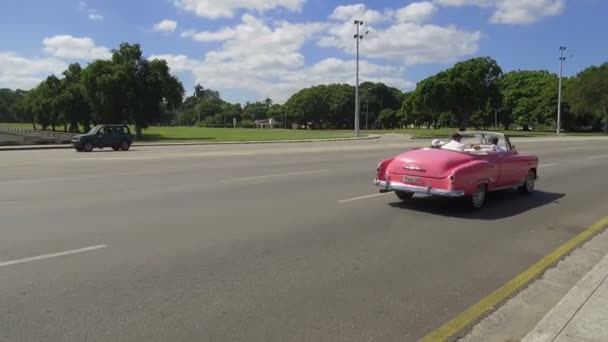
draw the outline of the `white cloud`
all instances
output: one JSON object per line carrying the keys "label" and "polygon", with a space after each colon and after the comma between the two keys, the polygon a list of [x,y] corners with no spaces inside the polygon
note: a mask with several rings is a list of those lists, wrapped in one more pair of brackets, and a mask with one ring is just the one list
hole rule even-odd
{"label": "white cloud", "polygon": [[[325,83],[354,83],[354,63],[355,44],[353,37],[355,27],[352,20],[357,19],[365,22],[364,30],[371,30],[362,42],[361,51],[360,75],[362,80],[380,82],[403,89],[411,88],[415,84],[405,79],[404,67],[424,63],[449,63],[478,52],[481,33],[463,30],[456,27],[425,24],[437,12],[437,7],[430,1],[414,2],[400,9],[385,9],[381,11],[370,9],[362,4],[339,6],[331,13],[327,21],[306,23],[292,23],[283,21],[268,23],[250,14],[242,15],[240,23],[234,26],[221,28],[215,31],[184,30],[181,37],[203,42],[221,42],[220,47],[209,50],[201,60],[182,55],[159,55],[168,61],[173,71],[179,72],[188,71],[192,73],[196,81],[223,92],[230,90],[257,94],[261,97],[269,96],[280,103],[300,88]],[[322,47],[335,47],[352,56],[347,58],[327,58],[312,64],[306,60],[301,50],[308,42],[315,42]],[[387,65],[372,63],[369,58],[386,61]]]}
{"label": "white cloud", "polygon": [[103,21],[104,17],[100,14],[98,13],[96,9],[90,8],[89,7],[88,3],[84,1],[80,1],[78,6],[81,11],[86,12],[88,13],[87,17],[92,21],[96,21],[100,22]]}
{"label": "white cloud", "polygon": [[[433,5],[424,2],[411,4],[395,12],[394,16],[397,21],[385,26],[374,27],[365,25],[363,29],[371,31],[361,42],[360,52],[362,56],[390,60],[409,65],[428,63],[448,63],[477,52],[482,33],[478,31],[472,32],[459,29],[454,26],[443,26],[428,24],[420,25],[421,21],[428,20],[435,10]],[[355,27],[351,18],[341,23],[334,23],[326,30],[329,34],[319,39],[318,45],[322,47],[337,47],[350,54],[355,54],[356,46],[353,36]],[[358,11],[364,13],[368,11],[363,7],[359,7]],[[344,20],[350,16],[339,16]],[[339,18],[332,14],[331,18]]]}
{"label": "white cloud", "polygon": [[67,65],[63,62],[54,58],[36,58],[28,59],[11,52],[0,52],[0,88],[23,89],[30,89],[36,86],[45,78],[50,74],[54,74],[58,75],[66,69]]}
{"label": "white cloud", "polygon": [[354,20],[360,20],[367,24],[374,23],[382,22],[390,20],[390,13],[383,13],[373,10],[367,9],[364,4],[356,4],[352,5],[345,5],[336,7],[332,14],[328,18],[339,21],[344,21],[348,22],[353,23]]}
{"label": "white cloud", "polygon": [[95,13],[90,13],[88,16],[89,19],[93,21],[103,21],[104,17],[102,15]]}
{"label": "white cloud", "polygon": [[437,10],[437,8],[432,2],[428,1],[421,2],[415,2],[408,5],[400,9],[396,13],[396,17],[399,22],[411,22],[422,23],[430,20]]}
{"label": "white cloud", "polygon": [[324,26],[318,23],[311,23],[297,24],[285,22],[276,23],[274,27],[269,26],[259,19],[249,14],[244,14],[240,24],[231,29],[224,28],[216,32],[207,32],[191,33],[190,38],[206,41],[213,40],[224,40],[221,49],[209,52],[206,56],[206,62],[211,63],[239,62],[240,66],[248,69],[257,69],[261,68],[269,72],[273,69],[282,66],[300,66],[305,58],[298,52],[304,43],[322,30]]}
{"label": "white cloud", "polygon": [[[167,60],[170,67],[174,72],[191,71],[197,82],[221,91],[234,90],[257,94],[261,98],[268,96],[277,102],[283,102],[293,93],[303,87],[326,83],[354,83],[354,60],[347,60],[328,58],[310,66],[306,66],[305,58],[300,51],[307,42],[314,41],[329,25],[325,23],[299,23],[278,22],[270,25],[249,14],[244,14],[239,24],[231,28],[223,28],[213,32],[206,31],[196,32],[191,30],[183,32],[181,36],[200,41],[223,41],[220,48],[210,51],[200,60],[192,59],[184,55],[158,55],[152,56]],[[409,87],[413,84],[401,78],[402,70],[395,67],[382,66],[362,60],[360,66],[362,80],[375,81],[382,81],[397,87]]]}
{"label": "white cloud", "polygon": [[87,37],[80,38],[69,35],[57,35],[57,36],[44,38],[43,42],[45,51],[54,57],[70,59],[107,59],[111,57],[111,54],[108,48],[101,46],[96,46],[93,40]]}
{"label": "white cloud", "polygon": [[199,16],[214,19],[225,17],[232,18],[238,9],[253,10],[259,12],[267,11],[277,8],[284,8],[293,11],[299,11],[306,0],[218,0],[174,0],[174,5],[179,8],[186,11],[192,12]]}
{"label": "white cloud", "polygon": [[170,68],[172,73],[178,73],[186,71],[193,71],[200,62],[195,60],[191,59],[185,55],[158,54],[160,55],[152,55],[148,57],[149,60],[158,59],[166,60]]}
{"label": "white cloud", "polygon": [[555,16],[561,14],[566,6],[566,0],[434,0],[437,4],[445,6],[476,6],[484,8],[493,8],[494,11],[489,22],[504,24],[529,24],[537,22],[544,17]]}
{"label": "white cloud", "polygon": [[170,20],[165,19],[157,23],[153,27],[155,31],[166,32],[173,32],[177,29],[177,25],[178,25],[176,21]]}
{"label": "white cloud", "polygon": [[[220,67],[202,60],[195,60],[183,55],[154,55],[149,58],[165,59],[168,63],[172,72],[190,71],[195,77],[195,82],[203,84],[207,87],[224,91],[231,90],[257,94],[258,98],[271,97],[277,104],[285,101],[294,93],[302,88],[321,84],[340,83],[354,84],[355,61],[332,58],[325,59],[308,67],[283,67],[275,69],[271,72],[258,72],[254,69],[243,68],[239,62],[222,63]],[[382,82],[388,85],[408,90],[416,85],[412,82],[405,80],[400,69],[395,67],[378,65],[365,60],[360,60],[360,81]]]}
{"label": "white cloud", "polygon": [[216,41],[222,41],[230,39],[234,37],[236,30],[231,28],[224,28],[214,32],[205,31],[197,32],[194,30],[187,30],[181,33],[181,37],[186,38],[190,38],[194,40],[203,42]]}

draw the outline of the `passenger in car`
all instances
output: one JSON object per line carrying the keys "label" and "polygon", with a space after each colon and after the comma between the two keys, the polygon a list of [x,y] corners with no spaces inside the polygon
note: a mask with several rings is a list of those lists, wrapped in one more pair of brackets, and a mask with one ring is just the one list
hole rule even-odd
{"label": "passenger in car", "polygon": [[462,136],[457,132],[452,135],[451,140],[450,142],[446,144],[441,147],[442,149],[446,149],[458,151],[464,151],[466,147],[467,146],[461,143]]}

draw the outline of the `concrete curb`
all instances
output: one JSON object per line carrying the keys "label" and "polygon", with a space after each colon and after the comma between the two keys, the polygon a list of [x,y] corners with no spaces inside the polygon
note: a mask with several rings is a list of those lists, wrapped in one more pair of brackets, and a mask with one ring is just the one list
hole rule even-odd
{"label": "concrete curb", "polygon": [[[572,288],[562,299],[537,325],[521,342],[537,342],[554,341],[565,329],[573,319],[579,314],[580,310],[589,300],[593,301],[592,297],[599,287],[605,282],[608,275],[608,255],[607,255]],[[587,325],[584,329],[590,332],[598,329]],[[599,336],[591,336],[594,338],[606,338]]]}
{"label": "concrete curb", "polygon": [[[325,142],[346,141],[353,141],[366,140],[379,139],[382,135],[368,135],[368,136],[356,138],[341,138],[319,139],[278,140],[266,141],[239,141],[217,142],[183,142],[161,143],[163,142],[155,143],[134,143],[132,147],[155,146],[194,146],[217,145],[232,145],[255,144],[299,143]],[[73,149],[72,145],[68,144],[63,145],[28,145],[0,146],[0,151],[40,150],[61,149]]]}

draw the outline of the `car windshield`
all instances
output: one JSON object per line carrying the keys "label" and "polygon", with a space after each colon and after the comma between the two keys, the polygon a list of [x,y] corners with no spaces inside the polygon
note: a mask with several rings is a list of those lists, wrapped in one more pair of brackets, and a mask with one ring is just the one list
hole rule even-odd
{"label": "car windshield", "polygon": [[92,134],[97,132],[102,126],[100,125],[98,125],[94,127],[89,131],[88,130],[88,134]]}

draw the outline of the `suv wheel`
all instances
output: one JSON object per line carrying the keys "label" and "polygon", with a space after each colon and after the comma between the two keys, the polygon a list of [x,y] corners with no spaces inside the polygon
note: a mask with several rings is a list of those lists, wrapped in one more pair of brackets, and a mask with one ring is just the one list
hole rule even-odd
{"label": "suv wheel", "polygon": [[94,147],[93,146],[90,142],[88,142],[84,144],[84,151],[89,152],[91,152],[92,151]]}
{"label": "suv wheel", "polygon": [[125,141],[122,142],[120,148],[121,149],[124,151],[125,151],[129,150],[130,146],[129,142],[125,140]]}

